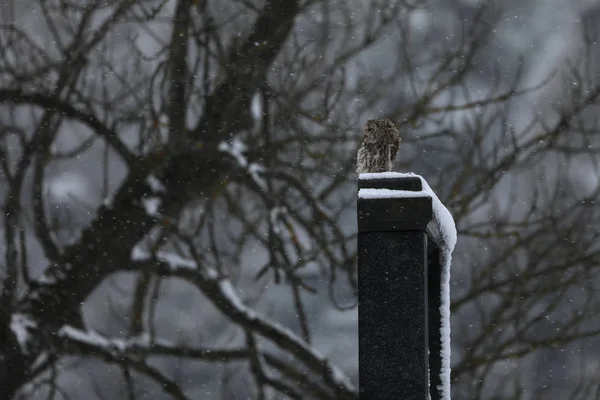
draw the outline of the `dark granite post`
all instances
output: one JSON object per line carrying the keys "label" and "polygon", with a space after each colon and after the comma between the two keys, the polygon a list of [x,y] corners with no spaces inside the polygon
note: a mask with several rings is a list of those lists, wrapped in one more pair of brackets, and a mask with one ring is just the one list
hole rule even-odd
{"label": "dark granite post", "polygon": [[[359,347],[359,387],[361,400],[428,400],[428,372],[429,363],[428,346],[435,343],[435,335],[429,338],[428,308],[427,227],[432,218],[432,204],[430,196],[395,198],[358,198],[358,211]],[[399,178],[359,180],[359,188],[382,188],[398,190],[421,191],[421,182],[419,178],[404,177]],[[439,276],[437,289],[432,288],[439,298]]]}

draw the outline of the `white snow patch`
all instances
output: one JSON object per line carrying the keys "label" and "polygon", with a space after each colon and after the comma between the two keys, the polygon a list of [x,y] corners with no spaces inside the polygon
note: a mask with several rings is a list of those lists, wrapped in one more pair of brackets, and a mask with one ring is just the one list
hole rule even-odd
{"label": "white snow patch", "polygon": [[11,317],[10,327],[15,335],[18,342],[23,352],[26,353],[28,352],[27,344],[30,334],[29,330],[37,328],[37,323],[27,316],[23,314],[19,313],[14,313]]}
{"label": "white snow patch", "polygon": [[[156,259],[163,262],[167,263],[172,269],[180,268],[197,269],[197,264],[194,260],[181,257],[181,256],[172,253],[162,252],[158,252],[156,255]],[[131,256],[131,261],[148,261],[152,259],[151,253],[143,250],[138,246],[135,246],[132,251]]]}
{"label": "white snow patch", "polygon": [[159,215],[158,211],[161,203],[161,199],[157,197],[150,197],[148,198],[144,198],[142,201],[144,207],[147,214],[151,216],[157,216]]}
{"label": "white snow patch", "polygon": [[256,92],[253,96],[251,103],[250,111],[253,118],[256,122],[258,122],[262,120],[262,112],[263,114],[262,105],[262,97],[260,92]]}
{"label": "white snow patch", "polygon": [[194,260],[181,257],[181,256],[171,253],[158,253],[157,256],[158,259],[167,263],[173,268],[182,268],[197,269],[198,265]]}
{"label": "white snow patch", "polygon": [[83,331],[70,326],[64,326],[58,330],[58,337],[66,337],[70,339],[78,342],[87,344],[92,346],[104,348],[109,348],[110,343],[109,340],[93,331]]}
{"label": "white snow patch", "polygon": [[260,174],[264,172],[264,167],[254,163],[253,163],[249,165],[248,170],[249,173],[253,179],[261,189],[266,190],[267,188],[266,182],[263,179],[260,175]]}
{"label": "white snow patch", "polygon": [[362,180],[380,179],[399,178],[409,176],[415,176],[415,175],[411,173],[387,172],[380,172],[376,173],[363,173],[359,174],[359,179]]}
{"label": "white snow patch", "polygon": [[422,191],[412,191],[381,189],[360,189],[358,194],[359,198],[387,198],[420,197],[426,196],[432,199],[433,218],[427,227],[429,232],[433,236],[441,251],[440,261],[441,267],[441,304],[440,308],[441,316],[441,355],[442,359],[441,378],[441,390],[443,400],[451,400],[451,388],[450,384],[451,370],[451,349],[450,336],[451,332],[450,321],[450,270],[452,253],[457,241],[457,233],[454,220],[449,211],[442,203],[422,176],[412,173],[385,172],[381,173],[364,173],[359,175],[359,180],[394,178],[417,177],[422,181]]}
{"label": "white snow patch", "polygon": [[442,400],[451,400],[451,338],[450,315],[450,271],[452,251],[447,249],[441,249],[440,261],[441,265],[441,303],[440,307],[441,321],[441,325],[440,329],[441,335],[441,353],[442,363],[440,375],[441,375],[441,386]]}
{"label": "white snow patch", "polygon": [[37,369],[41,366],[47,361],[49,357],[47,352],[41,352],[36,358],[31,366],[30,370],[32,370],[32,371]]}
{"label": "white snow patch", "polygon": [[236,159],[237,163],[242,167],[248,167],[248,162],[243,154],[247,148],[243,142],[239,138],[234,138],[231,143],[232,144],[225,142],[221,142],[218,147],[219,151],[225,152],[229,154]]}
{"label": "white snow patch", "polygon": [[358,197],[367,199],[384,198],[395,198],[418,197],[430,197],[430,195],[422,191],[393,190],[389,189],[382,189],[364,188],[359,190]]}
{"label": "white snow patch", "polygon": [[131,256],[131,260],[134,261],[146,261],[150,259],[151,257],[150,253],[143,251],[139,246],[135,246],[132,250]]}
{"label": "white snow patch", "polygon": [[280,235],[283,233],[282,232],[279,219],[285,214],[287,213],[287,209],[284,207],[273,207],[270,211],[270,221],[273,227],[273,230],[276,235]]}
{"label": "white snow patch", "polygon": [[47,274],[43,274],[37,279],[37,283],[41,285],[49,285],[54,284],[56,283],[56,279],[53,277]]}
{"label": "white snow patch", "polygon": [[134,337],[125,339],[115,338],[107,338],[91,330],[85,331],[66,325],[58,331],[58,335],[67,339],[99,348],[106,351],[116,351],[124,353],[131,349],[145,350],[149,351],[152,345],[157,345],[165,347],[174,347],[174,343],[161,339],[152,341],[149,334],[146,332]]}
{"label": "white snow patch", "polygon": [[[173,276],[178,276],[178,273],[189,277],[189,272],[180,272],[183,270],[193,270],[197,272],[206,279],[218,279],[219,273],[216,269],[205,267],[200,268],[197,262],[190,258],[185,258],[176,254],[164,251],[156,252],[155,259],[168,264]],[[133,248],[131,255],[131,261],[149,261],[153,259],[151,253],[141,249],[139,245]]]}
{"label": "white snow patch", "polygon": [[165,192],[166,190],[163,184],[153,175],[149,175],[146,180],[147,183],[154,192],[159,193]]}
{"label": "white snow patch", "polygon": [[219,285],[221,292],[228,300],[232,306],[245,314],[248,320],[255,320],[257,317],[256,313],[251,309],[245,306],[245,305],[242,301],[237,294],[235,289],[229,280],[220,280]]}
{"label": "white snow patch", "polygon": [[264,172],[264,167],[261,166],[255,163],[249,163],[243,153],[247,150],[246,146],[239,138],[233,138],[231,143],[223,142],[219,143],[218,149],[231,155],[236,161],[241,168],[245,169],[255,182],[262,190],[266,190],[267,186],[260,174]]}

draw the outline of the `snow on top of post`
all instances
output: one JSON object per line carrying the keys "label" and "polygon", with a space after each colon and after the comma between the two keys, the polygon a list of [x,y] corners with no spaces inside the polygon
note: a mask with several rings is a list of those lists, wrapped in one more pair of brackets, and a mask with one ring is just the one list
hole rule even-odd
{"label": "snow on top of post", "polygon": [[389,189],[362,188],[359,191],[358,197],[367,199],[384,198],[396,198],[419,197],[430,197],[428,194],[422,191],[395,190]]}
{"label": "snow on top of post", "polygon": [[359,174],[359,179],[361,180],[384,179],[396,178],[400,178],[409,176],[413,177],[416,175],[411,173],[388,172],[379,172],[377,173],[363,173]]}
{"label": "snow on top of post", "polygon": [[412,173],[383,172],[381,173],[363,173],[359,175],[359,180],[364,180],[417,177],[422,181],[422,191],[391,190],[387,189],[360,189],[358,194],[359,198],[396,198],[429,196],[432,200],[433,218],[427,228],[429,232],[434,238],[441,251],[440,259],[441,269],[441,303],[440,307],[441,319],[440,333],[441,337],[441,353],[442,365],[440,374],[442,387],[438,387],[442,395],[443,400],[451,400],[451,350],[450,335],[451,331],[450,322],[450,269],[452,253],[457,241],[457,233],[454,220],[450,212],[442,203],[422,176]]}
{"label": "snow on top of post", "polygon": [[422,176],[412,173],[385,172],[379,173],[363,173],[359,175],[359,180],[366,180],[415,177],[420,179],[422,184],[422,191],[395,190],[387,189],[377,189],[363,188],[359,190],[358,197],[367,199],[380,198],[431,197],[432,201],[433,219],[428,227],[430,232],[434,237],[439,246],[452,252],[455,246],[457,239],[456,227],[452,216],[448,210],[439,199]]}

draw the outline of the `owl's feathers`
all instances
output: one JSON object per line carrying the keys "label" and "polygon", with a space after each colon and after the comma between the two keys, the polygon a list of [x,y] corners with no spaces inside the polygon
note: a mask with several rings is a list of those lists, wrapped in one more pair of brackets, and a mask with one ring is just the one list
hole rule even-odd
{"label": "owl's feathers", "polygon": [[401,140],[397,129],[393,123],[389,119],[381,118],[383,119],[368,120],[363,129],[364,139],[362,144],[358,151],[356,172],[360,173],[373,172],[386,172],[391,170],[398,151]]}

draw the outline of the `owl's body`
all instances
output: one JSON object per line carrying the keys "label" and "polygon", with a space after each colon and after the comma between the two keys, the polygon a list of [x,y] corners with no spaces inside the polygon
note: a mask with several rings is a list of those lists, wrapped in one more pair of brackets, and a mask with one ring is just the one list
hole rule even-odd
{"label": "owl's body", "polygon": [[387,119],[368,120],[363,129],[364,136],[364,140],[358,151],[356,172],[361,173],[370,173],[391,171],[399,146],[401,140],[398,131],[393,123]]}

